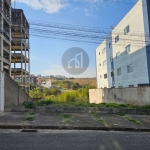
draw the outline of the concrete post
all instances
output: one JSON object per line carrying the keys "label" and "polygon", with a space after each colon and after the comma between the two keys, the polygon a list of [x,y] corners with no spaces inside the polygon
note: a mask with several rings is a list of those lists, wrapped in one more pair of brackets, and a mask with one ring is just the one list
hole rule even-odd
{"label": "concrete post", "polygon": [[[10,42],[9,53],[9,59],[10,63],[9,68],[9,74],[11,77],[11,51],[12,47],[11,49],[11,44]],[[11,41],[12,40],[11,33],[11,24],[9,27],[9,40]],[[10,23],[11,21],[11,6],[9,9]]]}
{"label": "concrete post", "polygon": [[4,93],[4,72],[0,72],[0,102],[1,106],[0,104],[1,109],[0,107],[1,112],[4,112],[4,102],[5,98]]}
{"label": "concrete post", "polygon": [[[3,31],[3,17],[1,14],[0,19],[0,30],[1,34],[0,39],[0,54],[1,58],[0,63],[0,71],[3,71],[3,33],[2,35]],[[3,4],[3,0],[2,1],[2,6]],[[2,9],[3,11],[3,6]]]}

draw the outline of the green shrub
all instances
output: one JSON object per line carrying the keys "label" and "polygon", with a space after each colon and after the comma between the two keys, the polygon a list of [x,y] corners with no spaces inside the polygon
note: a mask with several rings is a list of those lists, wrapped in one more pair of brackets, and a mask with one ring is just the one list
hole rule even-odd
{"label": "green shrub", "polygon": [[50,100],[41,100],[35,103],[37,104],[35,105],[40,106],[46,106],[52,104],[52,101]]}
{"label": "green shrub", "polygon": [[43,98],[43,94],[42,89],[36,88],[31,90],[30,91],[30,97],[33,98]]}
{"label": "green shrub", "polygon": [[144,105],[146,106],[142,106],[142,109],[150,109],[150,105]]}
{"label": "green shrub", "polygon": [[24,118],[23,120],[26,121],[32,121],[34,119],[35,115],[36,114],[32,112],[30,113],[25,117]]}
{"label": "green shrub", "polygon": [[30,108],[28,109],[32,108],[35,108],[35,103],[31,101],[27,102],[25,102],[22,104],[26,107],[24,108]]}

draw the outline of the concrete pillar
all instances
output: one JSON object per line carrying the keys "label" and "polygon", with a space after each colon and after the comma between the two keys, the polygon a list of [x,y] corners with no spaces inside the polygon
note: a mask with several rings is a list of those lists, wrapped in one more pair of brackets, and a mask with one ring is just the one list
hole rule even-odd
{"label": "concrete pillar", "polygon": [[22,13],[21,15],[21,19],[20,30],[20,34],[21,48],[21,78],[22,90],[24,86],[23,75],[23,55],[22,57],[23,53],[23,45],[22,38],[23,40],[22,32],[23,28],[22,30],[22,23],[23,19],[22,18]]}
{"label": "concrete pillar", "polygon": [[[1,58],[0,65],[0,71],[3,71],[3,17],[4,16],[0,15],[0,32],[2,33],[0,37],[0,54]],[[3,1],[2,0],[2,2],[3,2]]]}
{"label": "concrete pillar", "polygon": [[0,108],[1,112],[4,112],[4,103],[5,99],[3,98],[5,98],[4,91],[4,72],[0,72]]}
{"label": "concrete pillar", "polygon": [[[10,66],[9,67],[9,74],[11,77],[11,38],[12,40],[11,33],[11,24],[9,27],[9,38],[10,42],[9,55]],[[9,9],[10,20],[11,22],[11,6]]]}

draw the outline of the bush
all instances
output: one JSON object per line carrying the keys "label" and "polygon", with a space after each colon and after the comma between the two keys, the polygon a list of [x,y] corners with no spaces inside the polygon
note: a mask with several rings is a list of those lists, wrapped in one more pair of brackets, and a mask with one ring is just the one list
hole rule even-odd
{"label": "bush", "polygon": [[22,104],[26,107],[24,108],[30,108],[28,109],[32,108],[35,108],[35,103],[31,101],[27,102],[25,102]]}
{"label": "bush", "polygon": [[33,98],[43,98],[43,91],[42,93],[41,89],[37,88],[30,90],[30,97]]}
{"label": "bush", "polygon": [[35,103],[37,104],[35,105],[40,106],[46,106],[52,104],[52,101],[50,100],[41,100]]}

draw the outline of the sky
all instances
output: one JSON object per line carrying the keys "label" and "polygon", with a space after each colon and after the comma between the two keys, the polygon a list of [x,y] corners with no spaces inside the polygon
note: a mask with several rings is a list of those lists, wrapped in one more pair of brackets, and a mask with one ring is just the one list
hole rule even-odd
{"label": "sky", "polygon": [[[26,17],[30,21],[35,21],[33,20],[44,22],[54,23],[67,24],[84,27],[85,26],[95,28],[111,30],[112,27],[116,26],[119,22],[125,15],[133,6],[138,0],[16,0],[16,5],[14,5],[14,1],[12,0],[12,6],[19,9],[23,9]],[[96,77],[96,68],[95,51],[101,42],[100,40],[99,44],[84,43],[69,41],[64,41],[57,39],[49,39],[32,36],[30,36],[30,54],[31,64],[30,73],[35,75],[40,74],[44,76],[51,75],[62,75],[68,77],[84,78],[91,77]],[[62,61],[62,57],[66,50],[67,50],[73,47],[77,47],[81,48],[86,51],[89,57],[90,61],[88,69],[84,73],[77,75],[72,75],[68,73],[63,69],[61,61]],[[48,33],[42,33],[45,35]]]}

